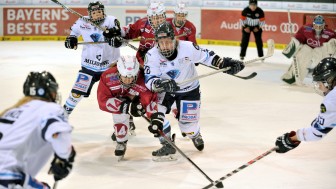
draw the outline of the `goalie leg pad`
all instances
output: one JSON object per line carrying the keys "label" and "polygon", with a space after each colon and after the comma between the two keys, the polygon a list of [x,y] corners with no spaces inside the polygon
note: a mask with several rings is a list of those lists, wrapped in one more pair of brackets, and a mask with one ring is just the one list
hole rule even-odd
{"label": "goalie leg pad", "polygon": [[292,37],[291,40],[284,50],[283,49],[282,54],[286,56],[288,58],[290,58],[295,55],[300,48],[299,48],[301,44],[300,43],[295,37]]}
{"label": "goalie leg pad", "polygon": [[304,79],[307,75],[308,73],[308,69],[312,63],[313,49],[307,45],[304,45],[297,54],[296,57],[296,59],[298,67],[298,73],[299,71],[298,77],[296,82],[300,82],[302,83]]}

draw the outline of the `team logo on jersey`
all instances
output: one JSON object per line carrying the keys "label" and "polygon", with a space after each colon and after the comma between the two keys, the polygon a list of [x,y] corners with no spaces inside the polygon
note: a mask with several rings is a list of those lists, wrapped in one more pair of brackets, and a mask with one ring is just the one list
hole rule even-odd
{"label": "team logo on jersey", "polygon": [[171,70],[166,73],[166,74],[172,78],[173,79],[177,78],[179,76],[180,72],[179,70]]}
{"label": "team logo on jersey", "polygon": [[320,108],[320,112],[323,113],[325,113],[327,111],[325,105],[323,104],[321,104]]}
{"label": "team logo on jersey", "polygon": [[101,55],[96,55],[96,59],[100,61],[101,59]]}
{"label": "team logo on jersey", "polygon": [[102,35],[98,33],[94,33],[90,35],[90,36],[93,41],[94,42],[98,42],[101,36]]}
{"label": "team logo on jersey", "polygon": [[74,98],[78,98],[82,96],[80,94],[72,93],[72,95]]}
{"label": "team logo on jersey", "polygon": [[261,16],[257,13],[254,15],[257,17]]}

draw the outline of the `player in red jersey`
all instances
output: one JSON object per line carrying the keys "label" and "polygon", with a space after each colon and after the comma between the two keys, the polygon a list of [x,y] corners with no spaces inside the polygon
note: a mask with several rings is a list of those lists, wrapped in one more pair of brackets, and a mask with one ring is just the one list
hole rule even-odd
{"label": "player in red jersey", "polygon": [[196,28],[193,23],[188,20],[187,19],[188,11],[185,6],[185,4],[179,4],[175,7],[174,12],[174,18],[167,18],[167,22],[171,23],[174,26],[175,36],[180,40],[190,41],[196,44],[197,44],[196,39]]}
{"label": "player in red jersey", "polygon": [[308,68],[315,67],[323,58],[331,56],[335,54],[336,48],[336,33],[330,29],[326,28],[324,19],[322,15],[317,15],[314,19],[312,24],[302,26],[292,39],[288,46],[284,49],[283,54],[288,58],[293,57],[293,61],[287,72],[282,76],[282,80],[288,84],[292,84],[296,82],[298,85],[302,84],[304,79],[308,73]]}
{"label": "player in red jersey", "polygon": [[165,121],[160,118],[156,118],[157,114],[157,95],[146,88],[144,81],[144,75],[142,71],[139,71],[139,64],[135,56],[121,56],[118,61],[116,66],[112,67],[104,72],[101,76],[97,92],[97,97],[100,109],[107,112],[112,113],[117,144],[115,152],[115,155],[122,159],[125,153],[128,139],[130,112],[133,116],[138,117],[145,114],[149,118],[158,120],[157,124],[161,124]]}

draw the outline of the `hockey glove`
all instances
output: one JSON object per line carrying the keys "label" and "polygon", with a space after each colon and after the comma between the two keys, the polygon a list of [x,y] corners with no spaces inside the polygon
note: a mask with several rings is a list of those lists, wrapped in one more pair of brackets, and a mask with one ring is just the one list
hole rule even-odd
{"label": "hockey glove", "polygon": [[296,135],[296,132],[294,131],[289,132],[291,133],[286,133],[281,136],[278,137],[275,143],[275,145],[279,148],[275,151],[278,153],[285,153],[297,147],[301,142],[300,141],[296,141],[294,142],[289,138]]}
{"label": "hockey glove", "polygon": [[113,47],[118,48],[121,46],[122,46],[123,42],[123,38],[121,36],[117,36],[115,37],[109,38],[105,38],[105,41],[108,42],[109,45]]}
{"label": "hockey glove", "polygon": [[221,69],[226,68],[230,68],[229,70],[224,72],[225,73],[232,75],[236,74],[240,71],[244,69],[245,65],[244,66],[243,62],[236,60],[233,59],[228,57],[224,57],[222,61],[219,65],[220,70]]}
{"label": "hockey glove", "polygon": [[129,109],[131,102],[127,97],[127,99],[125,98],[119,98],[121,99],[118,99],[122,101],[119,107],[119,112],[123,114],[128,114]]}
{"label": "hockey glove", "polygon": [[153,91],[156,92],[167,92],[171,93],[176,91],[180,89],[176,82],[174,81],[176,80],[164,79],[159,79],[155,81],[154,80],[153,87]]}
{"label": "hockey glove", "polygon": [[130,112],[132,116],[136,117],[140,117],[146,113],[146,112],[143,108],[140,102],[140,100],[139,96],[135,96],[137,97],[134,97],[132,102],[130,106]]}
{"label": "hockey glove", "polygon": [[73,35],[71,35],[67,37],[65,41],[65,47],[69,49],[75,49],[75,50],[77,49],[78,41],[77,37]]}
{"label": "hockey glove", "polygon": [[55,152],[54,157],[54,158],[52,162],[51,161],[51,166],[49,172],[49,173],[54,175],[55,182],[62,179],[68,176],[68,175],[72,169],[73,164],[76,153],[73,147],[72,146],[72,151],[68,159],[63,159],[58,156],[57,155]]}
{"label": "hockey glove", "polygon": [[157,113],[153,113],[151,117],[151,121],[150,119],[151,124],[152,125],[148,126],[148,130],[155,135],[153,136],[155,137],[159,137],[160,135],[159,131],[162,131],[163,127],[164,119],[165,115],[164,114],[160,112],[155,112]]}
{"label": "hockey glove", "polygon": [[115,26],[111,28],[107,29],[103,32],[103,36],[106,38],[112,38],[117,36],[121,36],[121,31],[120,24],[118,20],[115,20]]}

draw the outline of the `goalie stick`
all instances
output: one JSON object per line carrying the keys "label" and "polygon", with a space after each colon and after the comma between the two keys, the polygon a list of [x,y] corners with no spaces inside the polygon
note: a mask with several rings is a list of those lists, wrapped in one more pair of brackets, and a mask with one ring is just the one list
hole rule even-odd
{"label": "goalie stick", "polygon": [[[84,16],[72,9],[66,6],[57,0],[50,0],[53,2],[59,5],[71,13],[76,15],[85,21],[93,25],[103,31],[107,33],[108,33],[108,29],[107,31],[106,28],[102,27],[99,25],[94,23],[89,19],[85,18]],[[124,43],[129,47],[135,50],[136,50],[138,49],[134,46],[128,43],[129,42],[125,40],[125,41],[122,42]]]}
{"label": "goalie stick", "polygon": [[[251,60],[245,61],[244,62],[245,65],[251,63],[268,58],[272,56],[273,56],[274,52],[274,43],[273,39],[269,39],[267,42],[268,46],[268,50],[266,55],[265,56],[256,58]],[[219,69],[215,71],[211,72],[188,79],[177,84],[179,84],[179,85],[183,84],[199,79],[212,75],[222,72],[227,71],[231,68],[222,68],[224,69]],[[251,75],[247,76],[247,78],[252,77],[252,78],[258,74],[255,72],[254,71]],[[239,77],[237,78],[246,79],[246,77],[238,76]],[[232,75],[234,76],[238,77],[236,75]]]}
{"label": "goalie stick", "polygon": [[[212,186],[216,186],[218,188],[224,188],[223,183],[219,181],[215,183],[212,179],[201,170],[189,157],[181,150],[162,132],[164,131],[158,130],[160,135],[172,146],[185,158],[198,170],[212,183],[214,183],[210,185]],[[150,123],[150,119],[143,115],[141,116],[149,123]]]}
{"label": "goalie stick", "polygon": [[223,177],[222,177],[219,179],[215,181],[211,184],[210,184],[203,188],[203,189],[207,189],[211,188],[215,184],[222,181],[226,179],[234,174],[238,173],[238,172],[254,163],[257,161],[270,154],[274,151],[278,149],[278,147],[273,147],[273,148],[269,150],[255,158],[256,159],[251,160],[245,164],[234,170]]}

